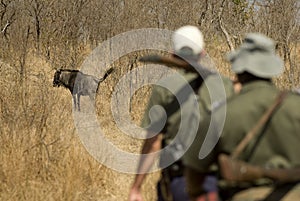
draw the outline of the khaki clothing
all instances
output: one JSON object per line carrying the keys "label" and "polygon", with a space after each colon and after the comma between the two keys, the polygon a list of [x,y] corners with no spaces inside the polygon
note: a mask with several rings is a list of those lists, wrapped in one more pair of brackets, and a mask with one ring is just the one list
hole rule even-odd
{"label": "khaki clothing", "polygon": [[[279,92],[273,84],[263,81],[258,81],[244,86],[240,93],[229,99],[226,104],[216,109],[218,113],[226,110],[226,118],[223,129],[220,128],[222,125],[218,124],[223,121],[216,114],[214,121],[221,131],[221,136],[215,149],[204,159],[198,161],[199,149],[200,151],[199,140],[204,138],[205,133],[199,132],[197,138],[198,142],[194,143],[191,149],[196,149],[187,153],[185,163],[200,171],[206,171],[210,164],[216,162],[217,156],[220,152],[230,153],[238,144],[242,140],[244,136],[256,123],[263,114],[274,101]],[[298,155],[300,152],[300,112],[299,108],[300,100],[300,96],[295,94],[290,93],[285,99],[272,118],[270,124],[268,124],[262,138],[257,142],[258,137],[255,138],[241,154],[240,159],[247,160],[252,164],[265,166],[272,165],[272,159],[282,155],[293,167],[300,165],[300,159]],[[202,126],[209,124],[210,119],[206,119]]]}
{"label": "khaki clothing", "polygon": [[[178,93],[185,85],[194,80],[199,76],[195,73],[187,72],[182,70],[178,70],[177,73],[171,75],[161,80],[153,87],[151,96],[146,109],[144,115],[141,125],[142,127],[157,133],[161,132],[164,133],[164,140],[171,141],[176,135],[178,130],[178,126],[177,122],[180,117],[181,112],[180,110],[180,106],[178,101],[174,101],[175,97],[174,95]],[[166,110],[167,111],[172,114],[167,118]],[[156,107],[160,105],[162,107]]]}
{"label": "khaki clothing", "polygon": [[[188,96],[183,104],[176,102],[174,103],[175,96],[186,84],[190,83],[196,79],[198,75],[194,73],[182,71],[180,69],[179,73],[182,77],[175,74],[160,81],[160,83],[170,89],[157,85],[153,88],[151,96],[146,109],[144,115],[141,126],[149,130],[153,131],[158,132],[158,126],[165,125],[162,129],[162,131],[164,134],[164,139],[168,141],[172,141],[176,135],[178,131],[180,124],[181,118],[191,114],[187,114],[182,111],[183,109],[187,109],[185,104],[189,98]],[[200,88],[196,87],[196,91],[193,95],[197,95],[199,110],[191,109],[196,113],[200,113],[200,120],[201,120],[210,113],[213,104],[223,103],[222,102],[228,97],[234,94],[234,91],[232,82],[229,78],[223,77],[218,74],[213,74],[208,77],[203,83]],[[171,110],[172,115],[167,118],[168,119],[164,118],[166,110]],[[213,103],[210,96],[212,93],[214,96],[214,101]],[[152,106],[160,105],[162,108]],[[181,104],[182,109],[179,109],[180,105]],[[187,93],[183,95],[191,95]],[[190,87],[195,88],[195,85]],[[186,81],[181,80],[184,78]]]}
{"label": "khaki clothing", "polygon": [[185,201],[189,200],[188,195],[185,189],[186,184],[183,175],[183,169],[182,164],[179,160],[176,163],[172,151],[167,152],[166,146],[170,144],[179,131],[179,124],[177,124],[178,119],[180,119],[182,111],[180,107],[194,91],[191,85],[198,85],[198,74],[179,70],[177,72],[161,80],[153,87],[151,96],[142,121],[142,126],[152,133],[156,134],[161,133],[163,134],[162,147],[163,148],[160,154],[160,166],[162,169],[160,179],[157,186],[157,194],[158,200],[180,200]]}
{"label": "khaki clothing", "polygon": [[[279,91],[272,83],[265,81],[256,81],[244,85],[240,93],[228,99],[227,102],[214,108],[216,114],[211,118],[205,118],[200,125],[200,129],[194,142],[184,157],[184,164],[200,172],[204,173],[208,171],[210,166],[217,162],[218,153],[231,153],[249,130],[256,124],[258,120],[274,101],[279,93]],[[300,160],[299,156],[300,150],[300,96],[292,93],[289,93],[280,106],[275,112],[267,124],[262,136],[258,135],[252,140],[241,154],[240,159],[248,162],[254,165],[258,165],[268,167],[293,167],[300,166]],[[210,138],[218,141],[214,149],[204,158],[200,160],[199,155],[201,146],[205,140],[207,131],[209,126],[213,127],[215,132],[213,137]],[[224,120],[222,116],[224,112],[226,115]]]}
{"label": "khaki clothing", "polygon": [[[212,74],[206,77],[204,81],[196,74],[183,71],[179,71],[180,75],[187,81],[182,83],[182,78],[176,74],[161,80],[158,84],[164,85],[164,87],[156,85],[153,89],[142,123],[142,126],[148,130],[157,133],[163,133],[163,149],[160,155],[160,167],[165,168],[164,171],[173,176],[172,171],[176,174],[182,171],[181,175],[183,176],[183,166],[177,170],[173,171],[173,169],[178,169],[178,165],[182,163],[181,158],[192,142],[198,130],[199,122],[203,120],[210,112],[214,106],[221,103],[234,93],[233,83],[229,78],[222,77],[218,74]],[[204,187],[207,192],[216,193],[217,191],[217,181],[215,176],[212,175],[205,178]],[[184,88],[191,83],[190,89]],[[157,107],[158,104],[162,107]]]}
{"label": "khaki clothing", "polygon": [[227,98],[231,97],[234,93],[233,83],[232,82],[229,78],[221,76],[217,74],[215,75],[209,76],[198,91],[199,97],[199,108],[201,116],[201,122],[208,115],[210,115],[213,108],[218,106],[218,105],[223,103]]}

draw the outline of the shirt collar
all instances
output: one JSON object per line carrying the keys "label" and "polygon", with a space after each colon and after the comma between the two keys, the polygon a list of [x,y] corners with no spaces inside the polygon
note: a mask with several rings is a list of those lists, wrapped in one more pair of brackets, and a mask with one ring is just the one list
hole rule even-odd
{"label": "shirt collar", "polygon": [[248,93],[246,92],[250,91],[260,88],[275,88],[275,86],[272,82],[266,81],[253,81],[249,83],[247,83],[243,85],[240,93]]}

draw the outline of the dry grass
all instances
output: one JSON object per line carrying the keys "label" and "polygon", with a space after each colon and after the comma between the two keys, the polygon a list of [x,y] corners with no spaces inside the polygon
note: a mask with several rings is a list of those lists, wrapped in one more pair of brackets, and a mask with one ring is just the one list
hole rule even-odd
{"label": "dry grass", "polygon": [[[82,144],[77,134],[72,113],[72,100],[69,91],[63,88],[52,88],[52,80],[54,72],[49,64],[41,59],[33,56],[30,60],[25,79],[21,82],[17,69],[1,62],[1,80],[0,84],[2,89],[0,96],[1,105],[0,110],[0,154],[0,200],[109,200],[126,200],[134,175],[124,174],[109,169],[99,163],[89,154]],[[101,93],[97,98],[99,118],[102,122],[108,138],[123,149],[132,151],[139,152],[142,141],[131,139],[117,129],[110,114],[110,102],[111,86],[117,79],[110,78],[101,85]],[[134,116],[133,121],[138,122],[142,113],[145,100],[134,98],[133,111]],[[153,200],[155,195],[151,192],[155,187],[153,178],[157,178],[157,172],[147,179],[148,186],[154,186],[151,190],[147,189],[150,193],[145,194],[146,200]],[[150,94],[147,88],[144,92]],[[117,71],[115,75],[123,73]]]}
{"label": "dry grass", "polygon": [[[71,96],[65,88],[52,88],[52,78],[54,71],[48,63],[36,56],[32,56],[29,60],[26,70],[26,75],[21,83],[17,69],[1,62],[0,69],[0,85],[1,89],[0,94],[0,200],[68,200],[72,201],[81,200],[97,200],[105,201],[126,200],[134,175],[120,173],[107,168],[96,161],[84,148],[77,134],[72,115],[72,103]],[[121,76],[131,68],[125,63],[129,60],[124,59],[116,65],[116,72],[102,84],[97,99],[97,113],[108,139],[118,146],[127,151],[139,153],[142,141],[131,138],[121,132],[116,126],[110,111],[110,103],[113,87]],[[140,121],[149,91],[149,87],[145,87],[133,94],[131,113],[132,121],[136,123]],[[155,183],[160,173],[153,173],[148,177],[143,189],[146,201],[155,200]],[[231,75],[227,64],[222,60],[223,50],[215,48],[213,52],[209,52],[212,58],[217,58],[215,62],[223,74]],[[286,75],[276,81],[281,86],[286,86]]]}

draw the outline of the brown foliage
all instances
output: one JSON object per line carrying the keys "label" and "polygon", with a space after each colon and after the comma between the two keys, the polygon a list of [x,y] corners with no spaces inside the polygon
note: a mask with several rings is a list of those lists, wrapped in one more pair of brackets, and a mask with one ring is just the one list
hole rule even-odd
{"label": "brown foliage", "polygon": [[[225,0],[185,1],[153,0],[149,1],[115,0],[110,1],[98,0],[76,0],[72,1],[44,0],[1,0],[0,5],[0,89],[0,200],[126,200],[127,195],[133,176],[111,170],[98,163],[85,149],[77,135],[72,116],[72,101],[69,92],[61,88],[57,89],[52,87],[52,78],[55,69],[62,67],[77,69],[92,50],[100,43],[118,34],[135,29],[152,27],[173,30],[182,25],[189,24],[200,26],[204,33],[208,52],[222,74],[231,75],[229,64],[224,61],[224,56],[229,50],[229,44],[236,48],[245,33],[255,31],[264,33],[274,38],[278,43],[279,52],[286,62],[286,73],[276,80],[276,84],[284,89],[299,86],[300,71],[299,66],[299,4],[297,0],[279,1],[253,1],[253,5],[247,1]],[[126,55],[111,65],[116,67],[116,71],[101,85],[97,98],[97,114],[102,122],[108,138],[123,149],[135,153],[139,152],[142,141],[125,136],[116,126],[110,111],[110,99],[115,85],[124,74],[140,65],[135,60],[143,52]],[[147,97],[150,93],[149,87],[145,87],[136,92],[132,92],[132,97],[130,110],[132,121],[136,123],[140,121]],[[155,182],[158,174],[151,174],[144,186],[146,200],[155,200]]]}

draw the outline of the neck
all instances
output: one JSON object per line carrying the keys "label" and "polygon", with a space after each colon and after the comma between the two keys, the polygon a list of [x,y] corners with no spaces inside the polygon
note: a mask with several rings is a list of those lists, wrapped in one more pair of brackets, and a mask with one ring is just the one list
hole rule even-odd
{"label": "neck", "polygon": [[258,77],[254,75],[247,72],[243,72],[243,73],[237,75],[238,80],[242,85],[245,84],[255,81],[264,81],[271,82],[271,79],[269,78],[264,78]]}

